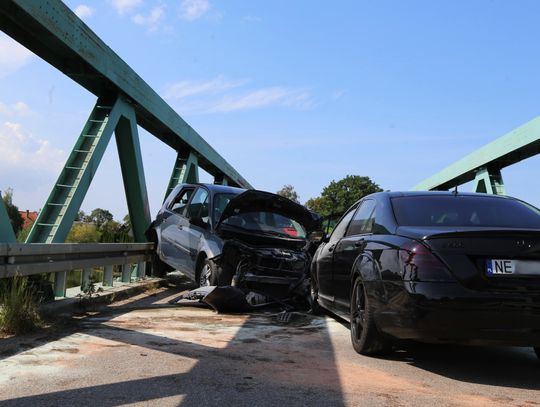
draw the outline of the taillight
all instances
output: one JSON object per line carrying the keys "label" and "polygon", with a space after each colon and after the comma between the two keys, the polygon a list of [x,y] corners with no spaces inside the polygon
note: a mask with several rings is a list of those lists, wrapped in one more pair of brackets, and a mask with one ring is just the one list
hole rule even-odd
{"label": "taillight", "polygon": [[402,246],[399,252],[400,258],[400,270],[403,280],[408,281],[447,281],[452,279],[445,265],[425,246],[422,243],[413,241]]}

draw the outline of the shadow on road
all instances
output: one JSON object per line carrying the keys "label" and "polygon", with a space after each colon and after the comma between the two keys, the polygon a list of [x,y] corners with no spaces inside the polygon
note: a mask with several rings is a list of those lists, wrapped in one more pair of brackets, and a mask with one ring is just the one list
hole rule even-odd
{"label": "shadow on road", "polygon": [[[222,349],[160,335],[106,324],[114,318],[137,309],[156,309],[169,306],[155,303],[178,292],[178,288],[171,288],[151,298],[146,298],[118,308],[109,307],[98,315],[86,318],[64,332],[65,336],[78,332],[97,337],[196,360],[191,370],[178,374],[167,374],[144,378],[131,375],[129,380],[90,386],[80,383],[81,387],[0,401],[0,406],[13,406],[28,405],[51,406],[79,404],[109,407],[161,399],[165,397],[182,396],[181,406],[228,406],[325,405],[339,407],[345,405],[342,393],[334,352],[326,324],[323,319],[300,315],[293,319],[290,327],[284,326],[274,328],[275,322],[266,315],[249,315],[226,347]],[[153,364],[151,358],[133,360],[133,363]],[[298,335],[304,335],[303,341],[291,341]],[[266,329],[258,330],[261,324],[267,324]],[[152,366],[153,372],[160,371]],[[305,348],[298,349],[299,343]],[[59,339],[59,335],[51,340]]]}
{"label": "shadow on road", "polygon": [[407,363],[424,370],[446,377],[464,382],[536,390],[540,390],[540,381],[538,377],[540,370],[540,363],[532,348],[500,347],[461,346],[449,345],[438,345],[409,342],[403,344],[388,358],[390,359]]}

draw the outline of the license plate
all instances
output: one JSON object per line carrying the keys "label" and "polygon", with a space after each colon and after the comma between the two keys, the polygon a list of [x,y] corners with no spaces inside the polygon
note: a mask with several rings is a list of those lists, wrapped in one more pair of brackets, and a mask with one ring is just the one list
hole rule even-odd
{"label": "license plate", "polygon": [[487,259],[486,269],[487,275],[508,275],[515,274],[516,270],[516,264],[514,260],[502,259]]}
{"label": "license plate", "polygon": [[502,276],[506,275],[530,277],[540,277],[540,260],[520,260],[498,259],[486,259],[486,274],[488,277],[493,276]]}

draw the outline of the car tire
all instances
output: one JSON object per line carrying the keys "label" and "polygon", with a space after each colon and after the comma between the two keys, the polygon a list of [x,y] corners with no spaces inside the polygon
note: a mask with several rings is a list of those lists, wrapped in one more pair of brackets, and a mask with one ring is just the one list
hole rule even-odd
{"label": "car tire", "polygon": [[217,283],[217,276],[216,267],[214,263],[208,259],[204,259],[201,263],[197,272],[197,283],[199,287],[219,285]]}
{"label": "car tire", "polygon": [[311,313],[314,315],[321,315],[322,313],[322,309],[318,302],[318,287],[317,282],[313,275],[311,275],[310,282],[310,293],[309,302],[311,309]]}
{"label": "car tire", "polygon": [[540,360],[540,347],[535,347],[533,348],[536,355]]}
{"label": "car tire", "polygon": [[351,292],[350,315],[350,328],[352,345],[356,352],[363,355],[381,355],[390,352],[392,347],[391,342],[380,333],[375,325],[374,318],[375,309],[368,296],[364,285],[360,277],[354,281]]}
{"label": "car tire", "polygon": [[153,251],[151,259],[152,275],[156,277],[162,277],[160,278],[166,277],[167,273],[173,271],[174,269],[170,266],[162,261],[156,251]]}

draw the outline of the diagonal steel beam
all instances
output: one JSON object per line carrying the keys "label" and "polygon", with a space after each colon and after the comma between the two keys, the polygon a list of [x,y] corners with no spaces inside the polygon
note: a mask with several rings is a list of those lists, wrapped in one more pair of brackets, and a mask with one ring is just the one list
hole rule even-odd
{"label": "diagonal steel beam", "polygon": [[12,243],[16,241],[16,239],[5,205],[0,192],[0,243]]}

